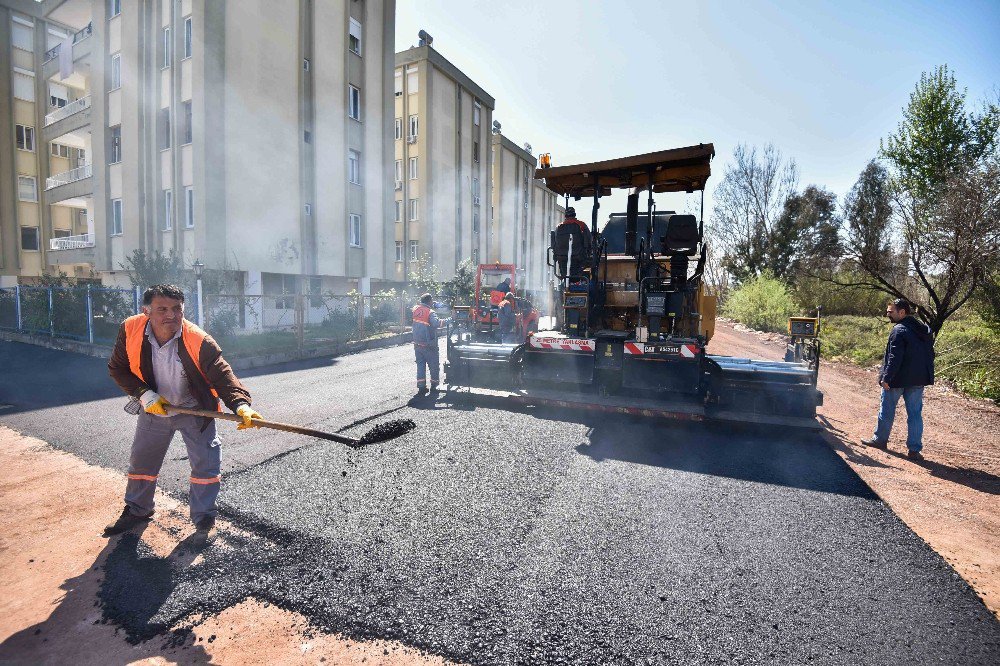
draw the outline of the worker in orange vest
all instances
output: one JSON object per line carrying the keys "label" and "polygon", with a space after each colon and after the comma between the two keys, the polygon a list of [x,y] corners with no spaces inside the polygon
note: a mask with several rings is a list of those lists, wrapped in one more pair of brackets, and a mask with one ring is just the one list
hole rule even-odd
{"label": "worker in orange vest", "polygon": [[144,409],[140,414],[131,450],[124,509],[117,521],[105,527],[105,536],[122,533],[150,519],[153,514],[156,482],[167,450],[175,433],[180,432],[185,443],[191,467],[190,490],[190,515],[196,526],[195,543],[206,544],[215,537],[216,501],[220,486],[221,454],[214,419],[166,412],[169,405],[219,411],[219,399],[244,420],[237,429],[253,427],[252,419],[263,418],[251,406],[251,397],[222,356],[220,346],[200,328],[184,318],[184,292],[174,285],[160,284],[148,288],[143,295],[142,313],[126,319],[121,326],[108,366],[110,375],[124,392],[140,401]]}
{"label": "worker in orange vest", "polygon": [[512,343],[517,342],[517,335],[515,331],[516,324],[515,297],[512,292],[508,292],[499,305],[498,312],[498,331],[501,337],[501,342],[506,343]]}
{"label": "worker in orange vest", "polygon": [[437,332],[441,322],[437,315],[432,309],[433,299],[431,293],[426,293],[421,296],[420,302],[412,308],[412,337],[417,368],[417,395],[424,395],[428,393],[426,376],[428,366],[430,370],[431,391],[436,391],[439,383],[440,366],[439,361],[439,348]]}

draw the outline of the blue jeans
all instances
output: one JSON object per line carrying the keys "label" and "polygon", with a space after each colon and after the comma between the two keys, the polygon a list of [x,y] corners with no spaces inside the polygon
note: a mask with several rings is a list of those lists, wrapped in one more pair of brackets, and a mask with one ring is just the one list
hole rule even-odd
{"label": "blue jeans", "polygon": [[874,436],[877,440],[884,442],[888,440],[894,421],[896,408],[902,396],[907,414],[907,446],[910,451],[920,451],[922,447],[922,434],[923,430],[922,409],[923,385],[914,387],[882,389],[879,413]]}

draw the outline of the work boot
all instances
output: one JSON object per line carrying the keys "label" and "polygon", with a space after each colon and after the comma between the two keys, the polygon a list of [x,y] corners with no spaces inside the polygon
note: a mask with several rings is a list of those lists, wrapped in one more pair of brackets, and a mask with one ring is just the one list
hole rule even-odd
{"label": "work boot", "polygon": [[873,436],[867,439],[861,440],[861,443],[867,446],[874,448],[883,449],[883,450],[887,449],[887,442],[879,440]]}
{"label": "work boot", "polygon": [[146,522],[150,520],[153,514],[152,512],[146,516],[139,516],[132,513],[130,507],[126,505],[120,517],[113,523],[106,526],[104,530],[103,536],[107,537],[112,536],[126,532],[138,525]]}
{"label": "work boot", "polygon": [[437,382],[431,384],[430,392],[435,393],[439,392],[439,386]]}
{"label": "work boot", "polygon": [[214,516],[205,516],[196,523],[196,530],[192,537],[192,544],[196,546],[203,546],[213,542],[217,534]]}
{"label": "work boot", "polygon": [[417,397],[421,397],[427,395],[429,392],[426,386],[419,386],[417,389],[416,395]]}
{"label": "work boot", "polygon": [[908,450],[907,454],[907,458],[911,460],[919,462],[924,460],[924,457],[920,451]]}

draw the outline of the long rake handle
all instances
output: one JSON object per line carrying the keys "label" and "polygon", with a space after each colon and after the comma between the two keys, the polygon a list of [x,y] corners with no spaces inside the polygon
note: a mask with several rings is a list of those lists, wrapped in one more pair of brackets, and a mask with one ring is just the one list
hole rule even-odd
{"label": "long rake handle", "polygon": [[[290,424],[259,419],[252,419],[253,424],[262,427],[311,436],[354,446],[360,444],[358,439],[333,433],[326,432]],[[192,409],[169,405],[165,407],[167,413],[184,414],[243,423],[243,419],[238,415],[215,411]]]}

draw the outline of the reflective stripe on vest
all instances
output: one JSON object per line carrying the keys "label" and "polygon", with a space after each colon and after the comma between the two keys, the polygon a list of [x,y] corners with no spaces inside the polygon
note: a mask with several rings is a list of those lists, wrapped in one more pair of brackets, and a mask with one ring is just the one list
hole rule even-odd
{"label": "reflective stripe on vest", "polygon": [[[126,351],[131,372],[143,382],[148,384],[141,371],[141,355],[142,343],[146,336],[145,331],[149,318],[144,313],[127,318],[124,322],[126,337]],[[186,319],[182,319],[181,341],[193,363],[210,389],[213,396],[218,400],[218,393],[211,385],[200,364],[200,352],[207,333]],[[216,409],[221,411],[221,407],[216,403]]]}
{"label": "reflective stripe on vest", "polygon": [[413,322],[430,326],[431,309],[425,305],[421,304],[413,307],[412,314]]}

